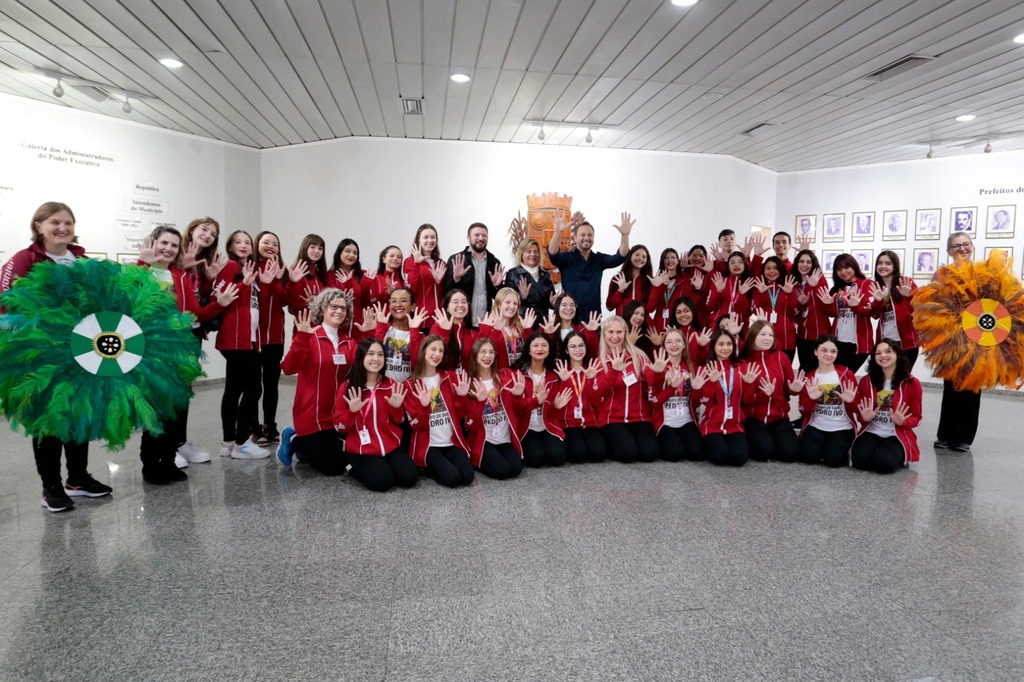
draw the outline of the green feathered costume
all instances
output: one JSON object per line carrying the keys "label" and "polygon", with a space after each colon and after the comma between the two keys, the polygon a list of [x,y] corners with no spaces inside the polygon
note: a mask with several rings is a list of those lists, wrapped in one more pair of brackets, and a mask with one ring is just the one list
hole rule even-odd
{"label": "green feathered costume", "polygon": [[192,395],[192,381],[202,374],[199,362],[199,340],[191,333],[192,316],[179,312],[174,294],[161,286],[148,269],[109,261],[78,259],[72,267],[47,262],[38,264],[0,297],[0,359],[0,407],[15,429],[20,425],[29,436],[54,436],[65,442],[106,441],[111,449],[122,449],[136,427],[160,435],[164,425],[186,407]]}

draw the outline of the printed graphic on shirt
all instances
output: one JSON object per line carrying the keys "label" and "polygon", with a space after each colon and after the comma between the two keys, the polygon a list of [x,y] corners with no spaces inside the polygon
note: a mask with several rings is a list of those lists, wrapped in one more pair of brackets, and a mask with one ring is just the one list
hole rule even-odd
{"label": "printed graphic on shirt", "polygon": [[511,331],[504,329],[503,334],[509,359],[509,365],[512,366],[518,363],[522,354],[524,343],[522,336],[516,331]]}
{"label": "printed graphic on shirt", "polygon": [[442,397],[439,386],[431,389],[429,424],[432,429],[447,424],[451,424],[451,419]]}
{"label": "printed graphic on shirt", "polygon": [[877,393],[876,408],[877,410],[873,422],[880,424],[887,424],[891,422],[891,414],[894,390],[879,390]]}
{"label": "printed graphic on shirt", "polygon": [[411,352],[409,340],[403,339],[398,339],[388,336],[384,341],[384,349],[386,360],[385,375],[397,381],[403,380],[411,374]]}
{"label": "printed graphic on shirt", "polygon": [[487,398],[484,403],[483,416],[483,420],[485,427],[494,427],[507,418],[502,404],[499,398],[499,387],[496,385],[490,389]]}
{"label": "printed graphic on shirt", "polygon": [[250,308],[254,310],[258,310],[259,306],[259,285],[254,282],[251,286],[250,304]]}
{"label": "printed graphic on shirt", "polygon": [[816,412],[825,417],[837,417],[841,418],[845,416],[845,408],[842,396],[842,388],[840,384],[821,384],[820,387],[823,392],[816,405]]}

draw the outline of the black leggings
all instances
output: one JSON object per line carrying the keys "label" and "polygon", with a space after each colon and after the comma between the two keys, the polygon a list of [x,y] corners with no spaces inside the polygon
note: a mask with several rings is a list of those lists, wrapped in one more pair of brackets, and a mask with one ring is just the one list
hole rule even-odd
{"label": "black leggings", "polygon": [[[259,352],[261,376],[261,396],[257,395],[257,403],[262,396],[263,416],[263,423],[269,427],[276,427],[276,414],[279,396],[279,383],[281,375],[281,362],[284,352],[284,346],[280,344],[269,344],[262,346]],[[254,424],[260,424],[257,405],[257,410],[254,414]]]}
{"label": "black leggings", "polygon": [[174,458],[178,449],[186,440],[185,436],[188,414],[188,405],[180,412],[174,420],[164,423],[164,431],[159,437],[147,431],[143,431],[141,438],[140,458],[144,467],[156,469],[173,464]]}
{"label": "black leggings", "polygon": [[504,480],[517,477],[523,472],[523,459],[512,443],[506,443],[496,444],[487,442],[484,446],[479,470],[488,477],[499,480]]}
{"label": "black leggings", "polygon": [[600,429],[593,427],[581,428],[565,428],[565,439],[568,461],[573,463],[594,462],[603,462],[607,457],[606,443]]}
{"label": "black leggings", "polygon": [[348,463],[348,457],[343,448],[343,438],[336,430],[330,429],[302,436],[297,436],[292,440],[293,451],[298,459],[324,475],[335,476],[343,474]]}
{"label": "black leggings", "polygon": [[697,426],[692,421],[680,427],[663,426],[657,433],[657,438],[660,448],[660,455],[663,460],[675,462],[682,460],[697,461],[703,461],[707,459],[703,439]]}
{"label": "black leggings", "polygon": [[950,445],[963,444],[969,445],[973,443],[978,428],[981,394],[977,392],[956,390],[951,381],[943,381],[943,391],[937,435],[938,439],[947,441]]}
{"label": "black leggings", "polygon": [[726,435],[722,434],[709,434],[704,437],[704,442],[708,461],[714,464],[722,466],[743,466],[748,458],[748,446],[745,434],[741,432]]}
{"label": "black leggings", "polygon": [[855,374],[858,371],[868,357],[868,353],[858,353],[856,350],[856,344],[847,342],[838,342],[837,347],[838,353],[834,364],[845,367]]}
{"label": "black leggings", "polygon": [[782,419],[766,424],[757,419],[749,418],[743,422],[748,442],[750,459],[763,462],[770,460],[782,462],[795,462],[799,455],[800,443],[789,419]]}
{"label": "black leggings", "polygon": [[889,474],[895,472],[903,466],[906,459],[904,449],[897,437],[882,437],[874,433],[864,432],[854,440],[852,448],[852,466],[857,469],[873,471],[880,474]]}
{"label": "black leggings", "polygon": [[606,442],[615,445],[610,449],[610,456],[617,461],[624,463],[631,463],[636,461],[647,462],[652,462],[658,459],[659,453],[659,446],[651,422],[634,422],[628,423],[608,424],[601,428]]}
{"label": "black leggings", "polygon": [[853,429],[829,432],[823,431],[808,425],[803,431],[800,442],[800,461],[806,464],[813,464],[822,463],[830,467],[845,467],[849,465],[849,452],[855,435]]}
{"label": "black leggings", "polygon": [[255,423],[253,417],[256,413],[260,390],[259,354],[257,350],[228,350],[220,352],[226,361],[225,386],[221,406],[221,417],[224,442],[234,441],[238,444],[244,443],[252,434]]}
{"label": "black leggings", "polygon": [[397,449],[383,456],[363,455],[348,453],[348,460],[351,465],[351,476],[371,491],[384,492],[395,486],[403,488],[411,488],[417,483],[419,476],[418,470],[405,450]]}
{"label": "black leggings", "polygon": [[67,464],[68,480],[80,479],[88,475],[88,443],[77,444],[64,442],[55,437],[32,437],[32,444],[37,470],[44,487],[58,486],[62,483],[61,470],[61,453],[64,452]]}
{"label": "black leggings", "polygon": [[912,371],[919,355],[919,348],[904,349],[911,369]]}
{"label": "black leggings", "polygon": [[426,468],[439,484],[451,488],[467,485],[473,482],[475,475],[471,462],[466,452],[455,446],[433,446],[428,448],[425,460]]}
{"label": "black leggings", "polygon": [[796,350],[799,361],[799,365],[798,369],[808,373],[817,368],[818,362],[814,352],[817,341],[812,339],[796,339]]}
{"label": "black leggings", "polygon": [[565,442],[547,431],[536,431],[528,430],[522,441],[523,455],[523,460],[526,466],[534,467],[547,466],[559,467],[563,465],[567,458],[567,451]]}

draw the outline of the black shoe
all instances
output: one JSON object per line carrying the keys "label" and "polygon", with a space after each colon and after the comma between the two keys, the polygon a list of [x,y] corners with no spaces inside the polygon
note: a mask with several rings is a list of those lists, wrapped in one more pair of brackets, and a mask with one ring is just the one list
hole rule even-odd
{"label": "black shoe", "polygon": [[86,474],[84,476],[73,479],[69,478],[64,485],[64,490],[68,496],[76,497],[89,497],[94,498],[106,496],[112,494],[112,488],[95,480],[90,475]]}
{"label": "black shoe", "polygon": [[167,476],[167,471],[162,467],[158,465],[153,466],[144,466],[142,469],[142,475],[145,482],[155,485],[166,485],[172,481]]}
{"label": "black shoe", "polygon": [[264,425],[258,425],[252,435],[252,442],[261,447],[269,445],[271,441],[267,434],[267,427]]}
{"label": "black shoe", "polygon": [[73,510],[74,506],[73,502],[66,493],[62,485],[58,484],[43,489],[41,502],[41,506],[54,513]]}
{"label": "black shoe", "polygon": [[959,452],[967,453],[971,452],[971,445],[966,443],[955,443],[950,446],[951,450]]}
{"label": "black shoe", "polygon": [[796,431],[802,429],[803,425],[803,417],[799,417],[790,421],[791,425]]}
{"label": "black shoe", "polygon": [[280,434],[276,427],[276,423],[271,423],[264,426],[264,434],[269,442],[280,442]]}
{"label": "black shoe", "polygon": [[950,447],[948,441],[941,439],[937,439],[932,446],[936,449],[949,449]]}
{"label": "black shoe", "polygon": [[163,471],[164,477],[167,482],[172,482],[183,481],[188,479],[187,473],[173,465],[173,461],[164,464]]}

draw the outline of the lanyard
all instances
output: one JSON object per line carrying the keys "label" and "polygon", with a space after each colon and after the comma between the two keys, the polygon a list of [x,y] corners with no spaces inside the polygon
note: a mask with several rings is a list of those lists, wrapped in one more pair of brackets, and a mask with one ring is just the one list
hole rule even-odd
{"label": "lanyard", "polygon": [[369,399],[364,407],[360,409],[360,417],[364,424],[368,421],[370,412],[373,410],[374,406],[375,394],[380,384],[379,379],[377,385],[370,389],[370,395]]}
{"label": "lanyard", "polygon": [[720,377],[719,382],[725,394],[727,404],[731,402],[731,396],[734,388],[735,368],[730,365],[729,372],[729,381],[727,387],[724,376]]}
{"label": "lanyard", "polygon": [[[770,285],[767,293],[769,297],[772,309],[775,310],[777,305],[777,301],[780,294],[780,290],[777,285]],[[773,287],[775,287],[773,292]]]}

